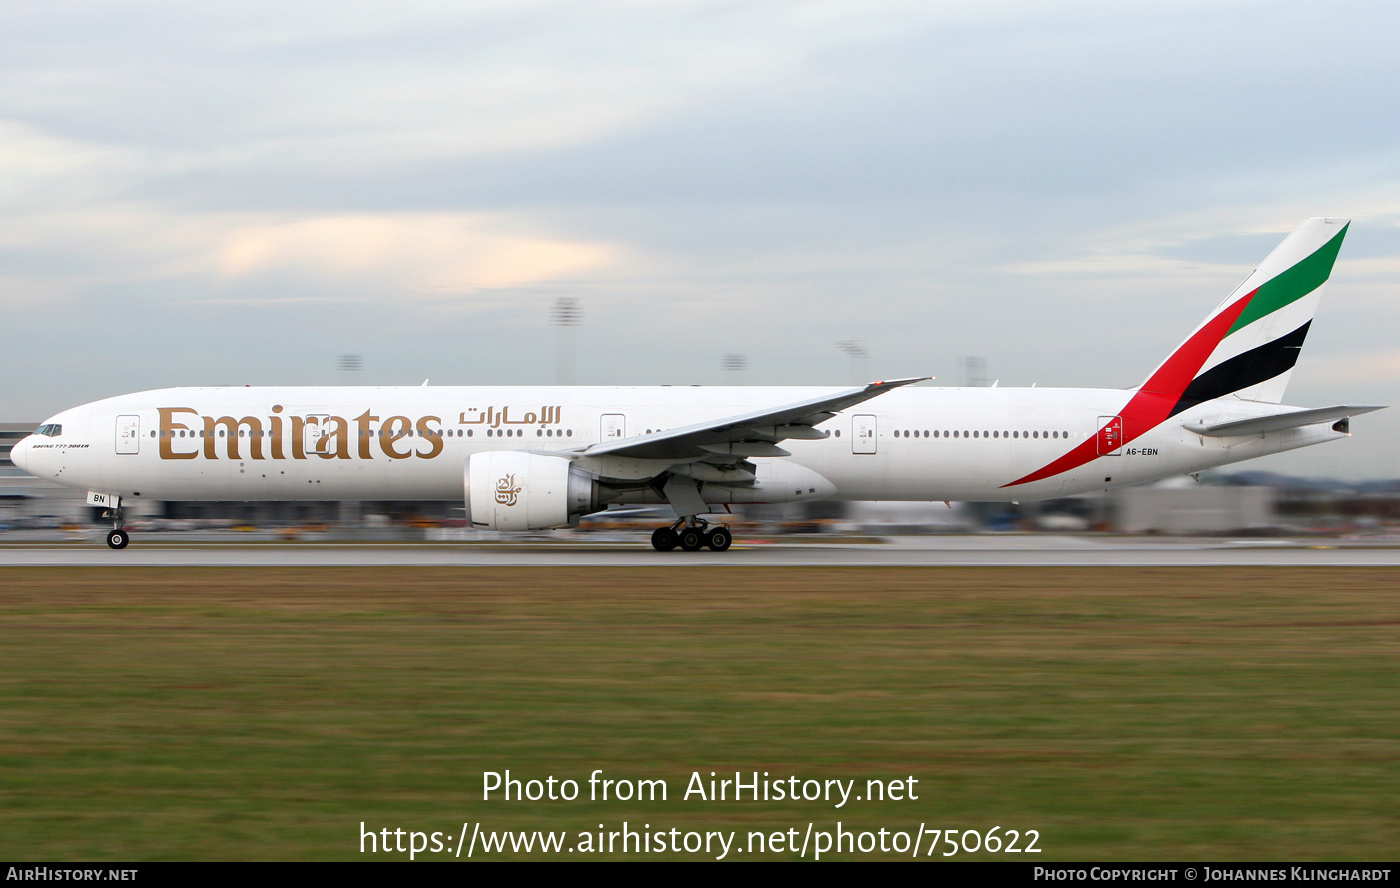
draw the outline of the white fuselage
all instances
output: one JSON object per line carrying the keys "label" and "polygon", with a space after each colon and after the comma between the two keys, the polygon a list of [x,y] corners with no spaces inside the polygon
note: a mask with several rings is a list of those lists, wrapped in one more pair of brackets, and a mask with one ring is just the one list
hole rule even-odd
{"label": "white fuselage", "polygon": [[[70,486],[132,499],[179,500],[450,500],[463,498],[463,462],[472,454],[493,450],[576,451],[609,438],[627,438],[813,397],[833,389],[809,387],[265,387],[164,389],[110,398],[65,411],[49,420],[61,433],[29,436],[14,448],[14,461],[31,473]],[[1347,436],[1325,424],[1243,437],[1204,437],[1182,427],[1183,422],[1212,422],[1272,414],[1279,406],[1224,398],[1199,405],[1148,430],[1133,430],[1125,446],[1101,445],[1091,460],[1039,480],[1013,485],[1101,434],[1106,420],[1120,413],[1133,391],[1100,389],[910,387],[889,392],[821,423],[826,439],[783,441],[791,457],[757,457],[753,462],[796,466],[764,486],[761,495],[732,502],[787,502],[821,498],[849,500],[1033,500],[1125,485],[1190,472]],[[608,496],[608,503],[664,502],[656,490],[640,485]],[[781,483],[804,468],[830,484]],[[601,463],[591,468],[604,476],[626,476],[627,467]]]}

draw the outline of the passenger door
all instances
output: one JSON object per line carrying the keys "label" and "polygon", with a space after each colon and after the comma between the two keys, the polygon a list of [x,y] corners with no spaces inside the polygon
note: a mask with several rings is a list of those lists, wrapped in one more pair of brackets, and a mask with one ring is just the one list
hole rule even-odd
{"label": "passenger door", "polygon": [[601,419],[600,440],[605,443],[622,439],[626,437],[625,424],[625,416],[621,414],[604,414]]}
{"label": "passenger door", "polygon": [[1121,455],[1121,448],[1123,441],[1123,424],[1121,416],[1099,416],[1100,429],[1097,436],[1098,448],[1098,456],[1116,456]]}
{"label": "passenger door", "polygon": [[121,415],[116,418],[116,454],[135,454],[139,453],[140,427],[140,417],[136,415]]}
{"label": "passenger door", "polygon": [[877,441],[878,429],[875,415],[855,415],[852,419],[852,453],[857,454],[875,454],[877,450]]}
{"label": "passenger door", "polygon": [[309,455],[320,453],[326,445],[325,439],[330,430],[330,415],[310,414],[306,418],[304,445],[305,453]]}

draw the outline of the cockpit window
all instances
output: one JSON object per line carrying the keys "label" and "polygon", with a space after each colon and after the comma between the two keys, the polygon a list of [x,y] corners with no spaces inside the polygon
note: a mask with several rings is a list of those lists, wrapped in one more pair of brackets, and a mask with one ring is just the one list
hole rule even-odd
{"label": "cockpit window", "polygon": [[62,435],[62,428],[61,424],[51,423],[47,423],[40,426],[35,432],[39,436],[56,437]]}

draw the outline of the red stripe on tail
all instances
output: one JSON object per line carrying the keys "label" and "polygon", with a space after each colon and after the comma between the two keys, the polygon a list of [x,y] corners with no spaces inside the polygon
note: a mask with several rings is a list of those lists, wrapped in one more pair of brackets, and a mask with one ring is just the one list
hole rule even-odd
{"label": "red stripe on tail", "polygon": [[[1140,388],[1120,413],[1123,421],[1123,436],[1120,444],[1125,444],[1146,433],[1169,417],[1179,398],[1254,296],[1256,289],[1212,318],[1163,363],[1153,375]],[[1097,433],[1053,462],[1003,487],[1011,487],[1044,479],[1084,465],[1097,458]]]}

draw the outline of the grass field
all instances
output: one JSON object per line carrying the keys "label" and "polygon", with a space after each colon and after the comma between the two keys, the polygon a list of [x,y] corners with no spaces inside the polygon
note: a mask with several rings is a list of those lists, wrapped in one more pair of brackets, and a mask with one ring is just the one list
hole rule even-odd
{"label": "grass field", "polygon": [[[1044,859],[1394,859],[1400,855],[1400,571],[1390,569],[910,568],[156,569],[7,568],[0,572],[0,857],[26,859],[359,859],[359,825],[459,833],[465,820],[493,829],[597,830],[597,825],[736,831],[819,828],[914,830],[918,827],[1038,829]],[[851,779],[917,777],[917,802],[682,802],[687,778],[692,771]],[[585,781],[595,767],[613,778],[668,780],[668,802],[483,802],[482,771],[509,769],[514,776]]]}

